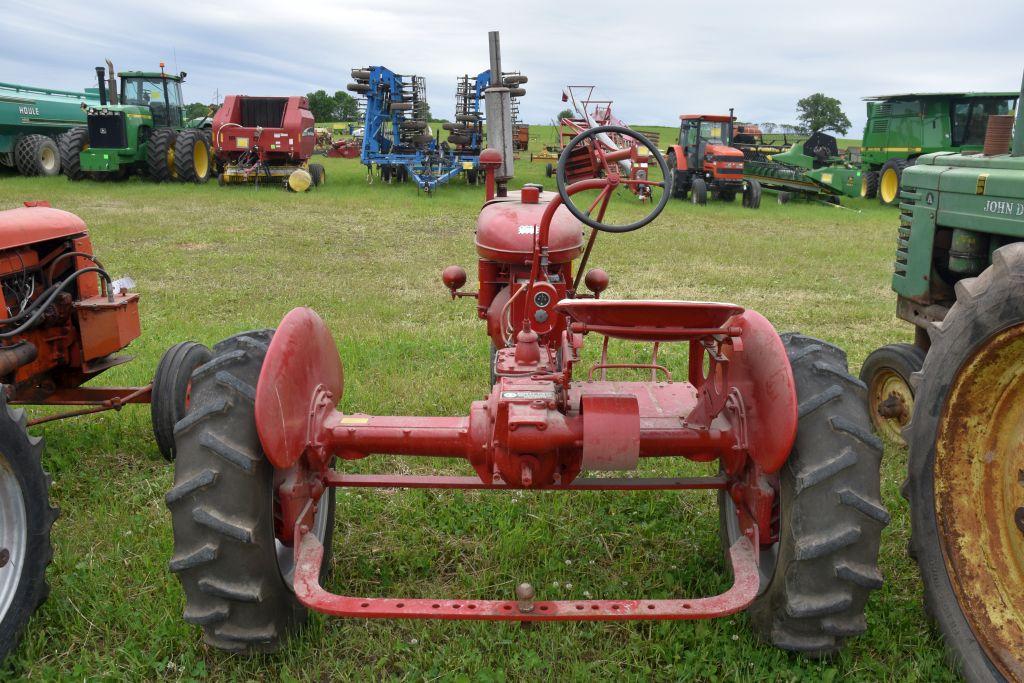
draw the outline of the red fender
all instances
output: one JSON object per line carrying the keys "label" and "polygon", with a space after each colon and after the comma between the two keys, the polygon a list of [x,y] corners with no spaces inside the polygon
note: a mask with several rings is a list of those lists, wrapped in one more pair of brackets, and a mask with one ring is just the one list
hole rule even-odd
{"label": "red fender", "polygon": [[798,414],[798,405],[795,382],[787,353],[780,337],[769,321],[757,312],[748,310],[729,322],[742,328],[741,343],[726,348],[725,353],[729,358],[729,383],[740,391],[745,406],[747,435],[751,456],[764,472],[770,474],[778,471],[787,460],[796,437]]}
{"label": "red fender", "polygon": [[688,170],[688,166],[685,153],[682,146],[678,144],[675,144],[670,146],[666,152],[666,158],[668,153],[674,152],[677,164],[676,169],[681,171]]}
{"label": "red fender", "polygon": [[329,412],[341,398],[343,390],[343,368],[333,337],[322,319],[311,308],[299,307],[289,312],[280,323],[269,346],[256,387],[255,420],[258,435],[268,459],[278,469],[290,468],[312,444],[317,435],[310,431],[324,411]]}

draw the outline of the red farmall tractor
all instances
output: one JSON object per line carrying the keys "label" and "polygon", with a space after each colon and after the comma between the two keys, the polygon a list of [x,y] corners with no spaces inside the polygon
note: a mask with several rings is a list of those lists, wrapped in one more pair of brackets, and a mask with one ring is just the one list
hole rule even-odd
{"label": "red farmall tractor", "polygon": [[[140,335],[139,294],[129,291],[133,282],[112,279],[94,254],[86,226],[79,217],[41,202],[28,202],[24,207],[0,212],[0,286],[3,305],[0,309],[0,505],[0,663],[13,648],[32,613],[48,594],[44,571],[52,558],[50,531],[58,510],[49,503],[49,478],[42,466],[43,441],[29,433],[30,427],[58,419],[118,409],[126,405],[150,403],[156,440],[161,453],[170,460],[174,457],[173,428],[187,410],[191,371],[211,358],[208,348],[190,341],[177,344],[162,357],[152,383],[141,387],[83,386],[108,369],[132,360],[119,352]],[[10,407],[27,404],[70,407],[66,412],[49,412],[29,421],[24,410]]]}
{"label": "red farmall tractor", "polygon": [[[231,651],[273,650],[309,610],[345,617],[515,621],[701,619],[748,611],[758,634],[779,647],[823,656],[866,629],[864,608],[869,592],[883,584],[877,565],[880,535],[888,520],[879,492],[880,443],[871,433],[862,384],[848,374],[844,353],[830,344],[796,334],[780,336],[762,315],[729,303],[600,299],[609,277],[593,269],[583,279],[591,293],[579,289],[581,273],[597,234],[633,231],[652,222],[669,201],[665,182],[612,175],[566,183],[567,163],[578,147],[599,134],[630,136],[653,153],[663,177],[669,173],[665,160],[644,137],[624,127],[592,127],[572,140],[559,157],[556,194],[528,185],[519,192],[495,191],[495,169],[503,155],[488,149],[480,161],[487,169],[487,199],[477,221],[479,292],[464,294],[465,271],[449,266],[443,277],[452,294],[475,298],[495,348],[491,392],[458,417],[382,416],[337,411],[343,388],[342,363],[326,324],[309,308],[294,308],[276,329],[243,333],[214,346],[212,359],[194,372],[190,413],[175,427],[177,455],[173,488],[165,496],[173,517],[174,549],[170,564],[186,593],[185,620],[203,627],[206,643]],[[549,601],[524,582],[504,600],[332,595],[321,585],[333,541],[334,494],[337,487],[365,487],[555,491],[608,490],[712,490],[718,493],[723,544],[734,582],[723,594],[708,597]],[[462,457],[476,470],[473,476],[355,474],[331,466],[372,455]],[[642,458],[680,457],[711,464],[710,476],[670,478],[580,476],[585,472],[632,471]],[[650,186],[661,194],[643,219],[629,224],[607,224],[604,212],[617,187]],[[581,352],[589,335],[653,345],[650,363],[617,363],[603,352],[599,363],[584,369]],[[688,346],[687,379],[678,379],[658,359],[658,349],[672,342]],[[621,367],[640,370],[644,381],[611,381],[604,373]],[[596,200],[575,205],[583,191],[597,192]],[[587,244],[583,225],[593,229]]]}

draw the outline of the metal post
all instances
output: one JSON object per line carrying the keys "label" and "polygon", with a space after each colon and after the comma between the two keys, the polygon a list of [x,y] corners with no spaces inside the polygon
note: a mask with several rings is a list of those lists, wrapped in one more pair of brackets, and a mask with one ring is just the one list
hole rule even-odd
{"label": "metal post", "polygon": [[1011,156],[1024,156],[1024,111],[1021,110],[1024,105],[1024,78],[1022,78],[1021,94],[1018,99],[1016,111],[1011,151]]}
{"label": "metal post", "polygon": [[513,136],[510,89],[503,86],[501,75],[500,44],[499,33],[493,30],[489,35],[491,85],[485,92],[485,111],[488,146],[499,151],[502,156],[502,162],[495,172],[495,179],[497,183],[497,196],[507,196],[507,182],[514,176],[513,151]]}

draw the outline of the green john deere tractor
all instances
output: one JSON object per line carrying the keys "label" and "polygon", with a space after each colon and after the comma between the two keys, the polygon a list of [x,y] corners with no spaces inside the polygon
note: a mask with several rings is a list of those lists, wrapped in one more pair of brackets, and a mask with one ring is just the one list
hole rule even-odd
{"label": "green john deere tractor", "polygon": [[1019,107],[1015,115],[993,116],[988,120],[983,152],[937,153],[919,157],[902,175],[901,216],[892,285],[897,295],[897,316],[916,326],[915,344],[893,344],[874,351],[865,361],[860,378],[867,383],[871,415],[879,431],[892,437],[904,436],[909,447],[909,474],[902,493],[910,502],[912,531],[910,551],[919,566],[924,585],[926,611],[937,624],[952,658],[968,680],[1024,680],[1024,115]]}
{"label": "green john deere tractor", "polygon": [[118,73],[120,88],[109,60],[110,78],[105,80],[103,67],[96,67],[101,102],[86,107],[87,126],[74,128],[62,137],[60,147],[61,161],[65,175],[73,181],[89,177],[96,179],[122,179],[132,174],[139,174],[158,182],[176,180],[187,182],[204,183],[210,178],[212,163],[210,130],[187,127],[181,85],[187,74],[170,75],[164,72],[162,62],[159,72],[128,71]]}
{"label": "green john deere tractor", "polygon": [[922,155],[943,151],[956,152],[982,149],[988,115],[1006,115],[1016,107],[1017,92],[965,92],[961,93],[916,93],[871,97],[867,98],[867,120],[864,131],[861,152],[861,177],[860,196],[867,198],[877,197],[882,204],[895,205],[899,202],[902,172]]}

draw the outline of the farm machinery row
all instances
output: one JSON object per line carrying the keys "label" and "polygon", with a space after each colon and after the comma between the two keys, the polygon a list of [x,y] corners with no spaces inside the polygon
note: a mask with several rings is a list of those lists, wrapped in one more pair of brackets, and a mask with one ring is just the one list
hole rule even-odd
{"label": "farm machinery row", "polygon": [[0,165],[15,169],[23,176],[57,176],[61,170],[60,154],[58,144],[61,136],[72,128],[85,122],[86,116],[81,105],[91,106],[99,102],[98,90],[93,89],[77,92],[33,87],[0,82]]}
{"label": "farm machinery row", "polygon": [[[351,70],[354,81],[346,87],[359,96],[363,123],[360,153],[361,163],[366,166],[368,179],[378,178],[384,182],[414,182],[418,188],[430,193],[464,172],[470,185],[479,180],[479,156],[485,140],[484,126],[486,118],[483,102],[489,97],[496,100],[505,91],[510,97],[501,99],[509,108],[509,118],[515,127],[516,100],[524,95],[527,77],[517,72],[503,72],[499,62],[497,67],[482,72],[475,77],[462,76],[457,81],[455,122],[442,124],[449,136],[442,142],[431,126],[424,77],[398,74],[381,65]],[[343,156],[352,143],[343,143],[337,154]],[[490,134],[501,133],[495,130],[497,123],[492,122]]]}

